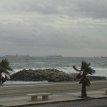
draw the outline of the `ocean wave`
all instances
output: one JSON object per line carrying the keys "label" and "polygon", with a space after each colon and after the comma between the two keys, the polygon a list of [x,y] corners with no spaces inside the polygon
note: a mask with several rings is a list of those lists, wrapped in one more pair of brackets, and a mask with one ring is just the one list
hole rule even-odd
{"label": "ocean wave", "polygon": [[[43,69],[41,70],[46,69],[57,69],[66,73],[78,73],[71,67],[62,67],[50,68],[52,67],[48,68],[44,67],[42,68],[30,68],[30,69],[34,70]],[[107,68],[103,68],[95,67],[96,68],[92,68],[96,71],[95,74],[92,75],[105,76],[107,77]],[[22,69],[23,68],[19,69],[14,69],[14,72],[18,72],[24,69],[25,69],[29,70],[29,68],[24,68]]]}

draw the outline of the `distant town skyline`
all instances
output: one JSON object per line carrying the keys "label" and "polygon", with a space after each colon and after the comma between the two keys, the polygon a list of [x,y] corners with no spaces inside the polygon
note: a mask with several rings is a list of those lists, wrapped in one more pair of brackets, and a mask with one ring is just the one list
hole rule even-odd
{"label": "distant town skyline", "polygon": [[0,56],[9,55],[13,55],[17,54],[21,55],[40,56],[60,55],[64,56],[77,57],[82,57],[107,56],[107,0],[0,0]]}

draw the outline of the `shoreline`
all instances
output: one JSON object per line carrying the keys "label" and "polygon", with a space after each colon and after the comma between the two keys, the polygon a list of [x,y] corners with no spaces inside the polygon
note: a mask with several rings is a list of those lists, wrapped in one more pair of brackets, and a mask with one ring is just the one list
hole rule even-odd
{"label": "shoreline", "polygon": [[6,81],[3,85],[21,85],[34,84],[45,84],[49,82],[45,81],[11,81],[10,80]]}
{"label": "shoreline", "polygon": [[[70,84],[79,83],[79,81],[69,81],[55,82],[41,81],[13,81],[9,80],[7,81],[2,85],[4,86],[8,86],[9,84],[9,86],[13,85],[11,86],[16,85],[43,85],[56,84],[67,84],[65,83]],[[91,83],[94,83],[97,82],[95,83],[99,82],[103,82],[107,81],[107,79],[105,80],[90,80]]]}
{"label": "shoreline", "polygon": [[[4,84],[4,86],[2,87],[0,87],[0,96],[10,95],[12,94],[13,96],[13,94],[17,95],[21,95],[21,94],[23,95],[24,93],[28,94],[26,93],[41,92],[49,92],[56,93],[60,92],[58,93],[64,92],[71,91],[69,92],[74,92],[81,91],[81,84],[78,83],[80,82],[47,82],[49,83],[45,83],[45,85],[41,83],[41,84],[36,83],[30,84],[12,84],[14,85],[10,84],[11,85]],[[101,80],[97,81],[91,81],[91,86],[86,88],[88,89],[86,90],[98,90],[102,89],[101,90],[105,88],[107,88],[107,80]],[[17,88],[15,87],[16,85],[17,87]]]}

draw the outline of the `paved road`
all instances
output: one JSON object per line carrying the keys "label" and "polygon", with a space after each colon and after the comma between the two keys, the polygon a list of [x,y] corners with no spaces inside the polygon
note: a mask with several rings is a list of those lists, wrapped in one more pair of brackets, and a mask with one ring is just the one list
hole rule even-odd
{"label": "paved road", "polygon": [[107,107],[107,98],[103,98],[105,99],[99,99],[87,100],[83,101],[85,100],[80,101],[70,102],[56,103],[50,104],[40,105],[26,106],[21,106],[24,107]]}

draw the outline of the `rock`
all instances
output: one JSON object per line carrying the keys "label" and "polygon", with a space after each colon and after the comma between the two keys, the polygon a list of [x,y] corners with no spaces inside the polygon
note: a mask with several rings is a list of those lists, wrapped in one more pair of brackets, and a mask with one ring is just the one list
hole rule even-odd
{"label": "rock", "polygon": [[33,69],[26,70],[24,69],[16,73],[11,75],[11,80],[26,81],[42,81],[46,80],[50,82],[56,82],[65,81],[74,80],[72,79],[68,76],[70,75],[62,71],[60,71],[56,69],[51,69],[37,70],[31,70]]}

